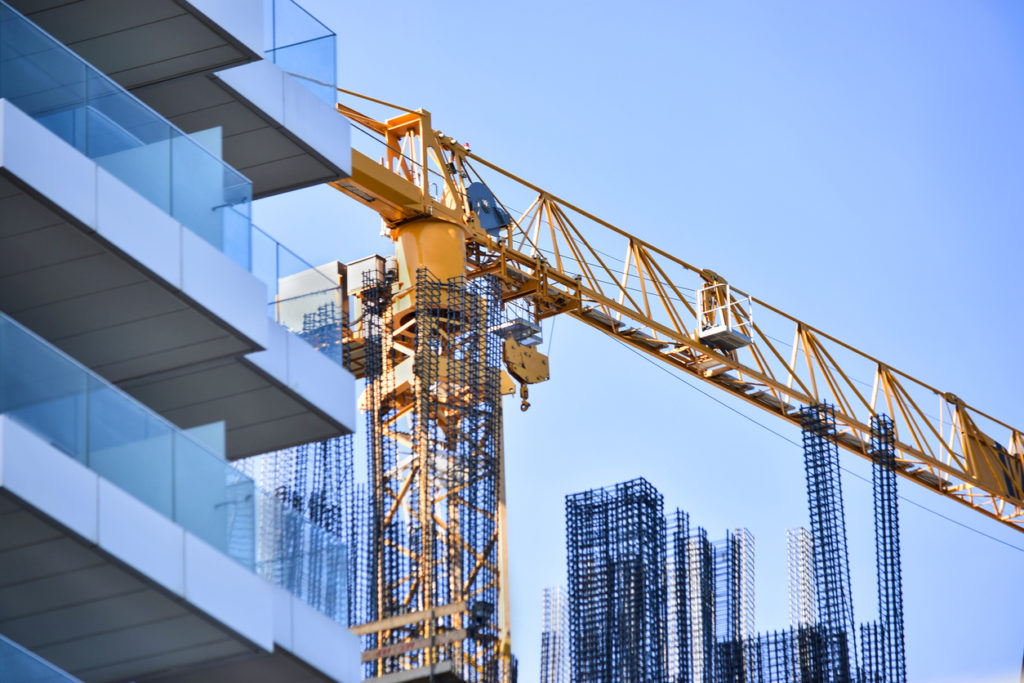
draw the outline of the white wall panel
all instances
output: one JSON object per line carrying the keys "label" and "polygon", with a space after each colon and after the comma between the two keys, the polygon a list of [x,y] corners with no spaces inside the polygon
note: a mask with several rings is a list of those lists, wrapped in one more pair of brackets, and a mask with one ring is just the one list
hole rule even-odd
{"label": "white wall panel", "polygon": [[288,385],[298,394],[350,429],[355,428],[355,385],[353,375],[318,351],[296,335],[288,333]]}
{"label": "white wall panel", "polygon": [[268,651],[272,649],[274,637],[274,606],[272,585],[200,539],[191,534],[185,533],[185,597],[192,603],[225,625]]}
{"label": "white wall panel", "polygon": [[90,228],[96,228],[96,164],[6,100],[0,98],[0,164]]}
{"label": "white wall panel", "polygon": [[36,434],[8,417],[0,415],[0,485],[17,495],[90,542],[97,543],[97,475],[48,443]]}
{"label": "white wall panel", "polygon": [[359,654],[361,649],[359,638],[344,627],[325,616],[297,598],[292,597],[293,640],[294,648],[290,650],[297,656],[339,681],[354,683],[361,680]]}
{"label": "white wall panel", "polygon": [[262,282],[215,248],[190,231],[184,229],[181,233],[182,239],[182,290],[190,297],[260,346],[265,348],[267,340],[267,296],[266,287]]}
{"label": "white wall panel", "polygon": [[181,238],[182,226],[168,214],[153,205],[105,170],[97,168],[97,230],[99,234],[171,285],[181,288]]}
{"label": "white wall panel", "polygon": [[181,527],[122,490],[105,480],[99,479],[99,545],[106,551],[172,592],[179,595],[184,595],[184,532]]}

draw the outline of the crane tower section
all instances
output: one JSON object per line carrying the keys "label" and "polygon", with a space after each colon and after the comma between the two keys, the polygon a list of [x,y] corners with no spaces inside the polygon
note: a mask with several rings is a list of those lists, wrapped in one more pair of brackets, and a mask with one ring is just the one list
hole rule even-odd
{"label": "crane tower section", "polygon": [[510,663],[501,588],[503,576],[499,538],[502,488],[500,369],[502,342],[494,332],[500,328],[501,284],[491,277],[468,282],[462,277],[458,251],[431,253],[418,242],[427,233],[435,244],[448,230],[443,224],[422,222],[399,238],[398,272],[366,271],[361,296],[366,388],[360,403],[367,414],[368,470],[371,479],[368,550],[364,565],[370,587],[359,632],[365,636],[364,662],[368,679],[421,668],[425,678],[450,673],[462,680],[486,683],[508,680]]}

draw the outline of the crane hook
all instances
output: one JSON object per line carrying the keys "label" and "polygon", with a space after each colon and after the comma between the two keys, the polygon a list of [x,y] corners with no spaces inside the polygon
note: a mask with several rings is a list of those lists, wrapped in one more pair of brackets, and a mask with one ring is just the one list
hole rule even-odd
{"label": "crane hook", "polygon": [[521,411],[526,412],[529,408],[531,404],[527,401],[528,395],[528,390],[526,384],[522,384],[520,388],[520,395],[522,399],[521,407]]}

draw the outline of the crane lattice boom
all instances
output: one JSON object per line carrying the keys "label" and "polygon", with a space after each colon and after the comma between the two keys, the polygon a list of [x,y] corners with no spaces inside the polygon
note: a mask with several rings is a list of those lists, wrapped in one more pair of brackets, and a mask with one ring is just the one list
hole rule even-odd
{"label": "crane lattice boom", "polygon": [[[505,301],[529,298],[541,319],[565,313],[637,349],[799,427],[799,406],[828,401],[835,404],[840,446],[868,459],[871,417],[887,412],[894,421],[898,470],[904,477],[1019,530],[1024,530],[1024,432],[960,400],[956,395],[927,384],[754,296],[747,301],[723,286],[727,282],[712,271],[696,267],[472,153],[454,139],[431,129],[429,112],[410,112],[380,123],[339,104],[340,112],[384,136],[387,155],[381,163],[353,150],[353,177],[333,185],[380,213],[390,227],[426,215],[463,225],[466,234],[468,277],[495,274],[503,281]],[[479,169],[531,191],[536,199],[498,238],[480,228],[465,199],[469,178],[481,178]],[[733,350],[705,342],[699,332],[714,308],[733,318],[733,327],[749,335],[750,343]],[[728,291],[727,299],[702,306],[696,295]],[[612,249],[592,246],[614,240],[622,257],[612,257]],[[431,177],[442,181],[442,190],[431,195]]]}
{"label": "crane lattice boom", "polygon": [[[381,122],[339,103],[338,111],[380,138],[382,154],[378,161],[353,149],[352,176],[331,185],[379,213],[399,247],[394,292],[399,333],[412,335],[416,315],[428,320],[439,307],[416,309],[416,268],[441,269],[435,276],[473,281],[488,275],[499,282],[502,303],[523,302],[535,321],[566,313],[628,346],[799,427],[801,406],[829,403],[834,406],[838,445],[871,461],[872,420],[886,413],[892,419],[896,471],[907,479],[1024,532],[1024,435],[1021,431],[803,321],[758,298],[743,293],[717,273],[693,265],[472,153],[467,146],[433,129],[429,112],[402,109],[399,115]],[[497,657],[509,652],[508,603],[503,484],[496,482],[497,506],[487,519],[494,534],[492,544],[474,551],[499,554],[486,556],[499,604]],[[504,356],[510,373],[522,383],[525,410],[526,384],[547,379],[546,358],[540,372],[510,363],[507,343]],[[430,517],[406,499],[401,494],[379,490],[381,509],[405,506],[410,516]],[[529,204],[524,212],[513,212],[498,199],[496,188]],[[499,437],[492,459],[497,477],[504,470]],[[429,599],[408,598],[409,608],[434,609]],[[449,599],[467,604],[473,597],[453,591]],[[379,626],[367,625],[363,632],[389,637]],[[362,345],[364,332],[355,328],[351,344]],[[420,635],[438,630],[427,619],[419,631]],[[413,337],[398,344],[412,357]],[[418,377],[422,386],[435,386],[434,378]],[[445,528],[436,529],[437,539],[451,536]],[[519,348],[519,358],[529,358],[530,351]],[[437,578],[423,574],[418,585]],[[376,616],[385,620],[390,616],[384,608]]]}

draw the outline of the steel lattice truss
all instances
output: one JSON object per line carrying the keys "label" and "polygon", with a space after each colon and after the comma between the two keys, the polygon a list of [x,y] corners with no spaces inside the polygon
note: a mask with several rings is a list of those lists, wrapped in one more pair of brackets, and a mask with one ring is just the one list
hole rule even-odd
{"label": "steel lattice truss", "polygon": [[[353,176],[331,185],[379,213],[389,227],[424,216],[449,221],[467,230],[468,277],[490,274],[502,279],[506,299],[528,297],[541,317],[566,313],[636,349],[795,425],[800,423],[799,406],[829,402],[835,406],[839,447],[870,459],[870,418],[882,412],[892,415],[897,472],[912,481],[1024,531],[1024,433],[945,390],[934,387],[760,299],[740,296],[720,274],[694,265],[489,162],[453,138],[433,130],[429,112],[409,110],[345,90],[341,91],[404,112],[381,122],[341,104],[338,111],[381,137],[369,156],[353,149]],[[513,212],[513,226],[499,237],[480,229],[467,201],[466,186],[472,182],[486,183],[504,207],[527,207]],[[750,344],[729,351],[706,342],[700,334],[709,322],[707,302],[744,333]]]}

